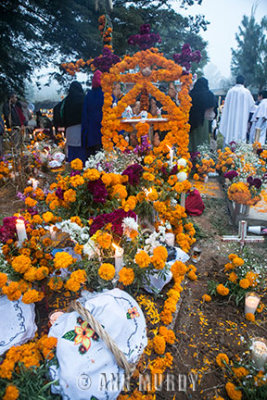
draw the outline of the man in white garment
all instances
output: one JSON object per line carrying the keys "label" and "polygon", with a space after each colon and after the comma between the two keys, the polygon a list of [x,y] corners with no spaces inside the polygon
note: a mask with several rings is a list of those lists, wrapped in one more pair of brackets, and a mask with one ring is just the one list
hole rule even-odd
{"label": "man in white garment", "polygon": [[244,87],[244,77],[240,75],[236,80],[236,85],[232,88],[227,93],[223,110],[219,129],[224,137],[224,142],[227,146],[230,142],[234,141],[238,143],[246,143],[248,126],[249,114],[254,104],[254,100],[249,90]]}
{"label": "man in white garment", "polygon": [[[256,140],[262,144],[260,145],[264,145],[266,140],[267,118],[267,91],[265,90],[259,93],[261,93],[261,100],[255,112],[252,117],[251,122],[252,120],[252,124],[250,132],[250,143],[254,143],[255,139]],[[258,137],[256,137],[257,135],[256,136],[257,129],[259,130]]]}

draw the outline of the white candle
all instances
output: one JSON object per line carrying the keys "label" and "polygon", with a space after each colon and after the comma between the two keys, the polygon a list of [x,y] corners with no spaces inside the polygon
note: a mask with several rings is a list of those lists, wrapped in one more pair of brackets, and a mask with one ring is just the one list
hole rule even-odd
{"label": "white candle", "polygon": [[185,206],[186,196],[184,192],[181,193],[180,201],[180,205],[185,208]]}
{"label": "white candle", "polygon": [[267,361],[267,342],[265,339],[261,338],[256,338],[253,340],[252,349],[252,359],[255,363],[258,370],[264,370],[264,366]]}
{"label": "white candle", "polygon": [[255,312],[259,304],[260,300],[259,296],[256,295],[258,294],[253,293],[249,293],[246,295],[245,302],[245,314],[250,313],[255,314]]}
{"label": "white candle", "polygon": [[24,240],[27,240],[27,235],[24,221],[22,219],[18,219],[16,222],[16,228],[18,239],[18,245],[21,246]]}
{"label": "white candle", "polygon": [[113,243],[113,247],[115,248],[115,265],[116,275],[122,269],[123,265],[123,256],[124,252],[123,248],[120,247],[114,244]]}
{"label": "white candle", "polygon": [[35,189],[36,191],[37,186],[38,188],[39,181],[33,178],[30,178],[29,180],[31,183],[34,191]]}
{"label": "white candle", "polygon": [[170,155],[170,164],[171,166],[173,162],[174,150],[170,147],[168,146],[168,147],[170,150],[169,157]]}
{"label": "white candle", "polygon": [[175,235],[172,233],[166,233],[165,236],[165,243],[169,246],[174,247],[175,241]]}

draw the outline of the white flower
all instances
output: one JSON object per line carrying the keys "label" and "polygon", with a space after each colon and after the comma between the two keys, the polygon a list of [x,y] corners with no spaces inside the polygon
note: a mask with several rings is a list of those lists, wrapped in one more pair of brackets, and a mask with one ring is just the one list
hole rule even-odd
{"label": "white flower", "polygon": [[185,181],[187,178],[187,173],[183,172],[179,172],[177,175],[178,181],[181,182]]}
{"label": "white flower", "polygon": [[177,163],[178,165],[179,166],[186,167],[187,163],[187,160],[183,158],[182,158],[180,159],[179,159]]}
{"label": "white flower", "polygon": [[83,253],[88,256],[88,259],[94,258],[92,257],[94,256],[100,253],[99,252],[98,248],[96,246],[95,242],[91,239],[89,239],[87,243],[84,245],[83,249]]}
{"label": "white flower", "polygon": [[132,230],[136,230],[137,232],[138,228],[138,224],[134,218],[130,217],[125,217],[127,218],[124,218],[122,222],[122,226],[124,230],[128,229]]}

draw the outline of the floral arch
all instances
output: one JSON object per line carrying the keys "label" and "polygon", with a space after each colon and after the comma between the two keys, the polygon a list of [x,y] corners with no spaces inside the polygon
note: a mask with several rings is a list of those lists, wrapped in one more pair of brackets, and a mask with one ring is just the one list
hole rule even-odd
{"label": "floral arch", "polygon": [[[128,143],[123,136],[118,133],[122,130],[132,130],[131,124],[122,123],[121,116],[127,106],[135,101],[138,95],[144,89],[163,105],[163,109],[166,113],[167,122],[153,124],[156,130],[167,131],[165,138],[158,147],[154,147],[154,153],[164,153],[168,152],[170,146],[175,146],[177,155],[182,157],[189,158],[188,148],[189,138],[188,134],[190,127],[188,123],[189,111],[191,106],[189,93],[189,88],[192,81],[190,74],[183,74],[183,69],[173,61],[167,59],[155,48],[135,53],[132,57],[127,54],[121,62],[112,67],[108,73],[103,74],[101,82],[104,93],[104,100],[102,126],[102,141],[104,149],[111,151],[114,146],[124,151],[128,147]],[[179,106],[174,103],[169,96],[159,90],[154,84],[161,81],[170,82],[180,79],[181,85],[181,89],[178,96]],[[117,106],[113,107],[112,100],[112,92],[113,84],[117,82],[134,84],[133,88],[118,102]],[[129,71],[134,69],[139,66],[139,72],[130,73]],[[143,132],[148,124],[144,123]]]}

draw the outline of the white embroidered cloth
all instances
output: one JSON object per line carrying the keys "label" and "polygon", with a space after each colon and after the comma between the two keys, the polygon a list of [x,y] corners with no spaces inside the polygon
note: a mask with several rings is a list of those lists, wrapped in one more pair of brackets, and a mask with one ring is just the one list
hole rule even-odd
{"label": "white embroidered cloth", "polygon": [[35,315],[34,304],[24,304],[21,300],[15,301],[10,301],[5,295],[0,298],[0,355],[1,355],[13,346],[21,345],[34,337],[37,327],[35,323]]}
{"label": "white embroidered cloth", "polygon": [[[49,336],[55,336],[58,340],[56,353],[59,367],[51,367],[52,380],[59,379],[59,386],[53,388],[54,393],[59,393],[64,400],[112,400],[117,398],[124,385],[124,371],[116,363],[114,357],[103,341],[97,337],[95,333],[81,318],[77,312],[62,314],[50,329]],[[147,344],[146,325],[144,316],[136,301],[127,293],[118,289],[114,289],[100,293],[91,293],[84,291],[79,301],[101,324],[123,352],[130,363],[137,362]]]}

